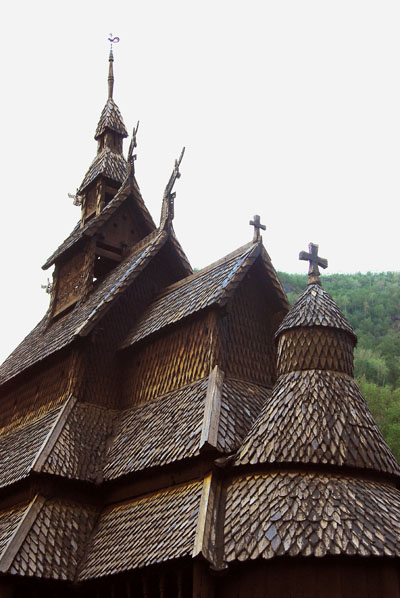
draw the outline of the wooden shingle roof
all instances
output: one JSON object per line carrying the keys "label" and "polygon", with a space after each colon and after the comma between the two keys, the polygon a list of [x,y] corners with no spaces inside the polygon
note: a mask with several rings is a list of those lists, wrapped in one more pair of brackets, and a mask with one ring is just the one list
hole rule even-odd
{"label": "wooden shingle roof", "polygon": [[108,98],[108,99],[102,111],[96,130],[95,135],[95,139],[98,140],[101,135],[108,129],[116,132],[122,135],[124,138],[129,136],[122,118],[122,116],[118,107],[112,98]]}
{"label": "wooden shingle roof", "polygon": [[[198,455],[202,447],[203,430],[205,425],[205,414],[208,388],[210,383],[210,378],[206,377],[152,401],[125,411],[119,416],[115,434],[110,446],[104,468],[104,479],[109,480],[149,468],[164,465]],[[269,389],[251,383],[225,378],[218,406],[217,422],[218,432],[214,448],[223,454],[233,452],[238,448],[270,393]]]}
{"label": "wooden shingle roof", "polygon": [[9,356],[0,368],[0,384],[17,375],[22,371],[68,345],[79,335],[83,336],[88,333],[103,313],[110,307],[112,303],[132,282],[158,252],[165,243],[168,237],[168,233],[155,231],[139,244],[139,248],[134,248],[97,287],[85,302],[76,304],[73,310],[60,319],[55,321],[50,326],[46,315],[42,320]]}
{"label": "wooden shingle roof", "polygon": [[166,288],[154,302],[148,308],[123,343],[121,347],[127,347],[134,344],[148,336],[197,312],[213,305],[225,305],[248,270],[259,256],[263,258],[263,263],[266,267],[268,275],[272,280],[276,293],[283,305],[287,306],[286,297],[271,263],[269,257],[261,243],[255,243],[251,242],[215,263],[176,283]]}
{"label": "wooden shingle roof", "polygon": [[82,192],[100,175],[110,179],[119,183],[123,182],[127,173],[127,162],[122,154],[112,151],[109,147],[105,146],[96,156],[90,166],[84,177],[79,189]]}
{"label": "wooden shingle roof", "polygon": [[93,507],[84,506],[69,500],[59,499],[47,499],[42,496],[38,495],[27,504],[0,511],[0,545],[3,549],[0,555],[0,572],[15,575],[73,581],[76,576],[77,566],[83,556],[89,535],[92,529],[97,513]]}
{"label": "wooden shingle roof", "polygon": [[[120,573],[177,558],[191,555],[193,550],[203,485],[201,481],[195,481],[184,485],[165,489],[149,495],[131,500],[119,505],[106,508],[101,515],[88,547],[87,555],[80,570],[79,579],[82,580]],[[118,550],[110,550],[110,546],[118,546]]]}
{"label": "wooden shingle roof", "polygon": [[322,288],[320,284],[309,284],[306,289],[298,299],[283,320],[275,335],[277,337],[286,330],[299,327],[308,327],[319,326],[335,328],[349,333],[356,343],[357,339],[353,329],[339,308],[327,292]]}
{"label": "wooden shingle roof", "polygon": [[241,464],[274,463],[320,464],[373,470],[386,474],[400,476],[400,467],[384,439],[367,406],[366,402],[353,379],[349,376],[338,376],[335,372],[318,370],[306,370],[293,372],[281,376],[238,453],[237,462]]}
{"label": "wooden shingle roof", "polygon": [[226,562],[250,560],[259,558],[268,559],[278,556],[313,556],[320,557],[328,555],[400,557],[400,491],[391,485],[338,475],[284,471],[250,475],[237,478],[230,483],[227,491],[224,530],[224,557]]}
{"label": "wooden shingle roof", "polygon": [[47,269],[60,257],[68,250],[84,238],[89,238],[94,236],[116,211],[120,207],[126,202],[134,202],[150,231],[154,231],[156,227],[153,220],[144,203],[135,179],[131,179],[126,177],[123,184],[109,203],[104,207],[100,213],[95,216],[83,226],[81,226],[80,220],[67,238],[48,259],[42,268]]}

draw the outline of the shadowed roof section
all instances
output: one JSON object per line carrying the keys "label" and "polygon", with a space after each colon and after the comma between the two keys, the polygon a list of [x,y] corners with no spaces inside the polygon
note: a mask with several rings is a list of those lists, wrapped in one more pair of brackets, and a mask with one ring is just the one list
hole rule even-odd
{"label": "shadowed roof section", "polygon": [[9,431],[5,428],[1,429],[0,444],[0,488],[16,482],[28,476],[32,470],[35,461],[62,408],[58,407],[31,421],[25,422]]}
{"label": "shadowed roof section", "polygon": [[[79,576],[80,580],[120,573],[177,558],[191,555],[194,544],[203,484],[201,480],[180,486],[169,488],[153,494],[135,499],[123,504],[107,508],[102,512],[91,540]],[[111,551],[110,546],[119,548]]]}
{"label": "shadowed roof section", "polygon": [[48,259],[42,268],[47,269],[62,255],[84,237],[89,238],[96,234],[99,230],[125,201],[134,203],[147,225],[150,231],[154,231],[156,227],[152,218],[145,205],[140,193],[136,180],[130,180],[126,177],[121,187],[111,201],[104,207],[102,211],[89,221],[88,223],[81,227],[79,221],[69,236]]}
{"label": "shadowed roof section", "polygon": [[275,335],[277,337],[286,330],[298,327],[306,327],[319,326],[335,328],[349,333],[356,344],[357,338],[353,329],[339,308],[327,292],[323,290],[319,284],[310,284],[297,300],[292,308],[283,320]]}
{"label": "shadowed roof section", "polygon": [[257,258],[261,256],[280,301],[287,307],[287,300],[268,255],[260,243],[251,242],[213,264],[165,289],[146,311],[125,340],[121,347],[127,347],[158,331],[163,328],[212,305],[224,305],[233,293],[239,283]]}
{"label": "shadowed roof section", "polygon": [[57,499],[46,500],[43,496],[37,495],[28,505],[24,505],[0,512],[0,545],[3,549],[0,559],[0,572],[5,573],[35,577],[73,581],[76,575],[77,566],[83,556],[88,538],[93,526],[97,513],[93,507],[84,506],[69,500]]}
{"label": "shadowed roof section", "polygon": [[88,334],[99,318],[111,305],[115,298],[123,292],[147,265],[153,256],[157,254],[168,238],[168,233],[155,231],[137,246],[133,248],[130,254],[105,278],[84,303],[77,303],[72,311],[49,325],[47,314],[42,320],[9,356],[0,368],[0,383],[3,383],[39,361],[68,345],[79,335],[83,336]]}

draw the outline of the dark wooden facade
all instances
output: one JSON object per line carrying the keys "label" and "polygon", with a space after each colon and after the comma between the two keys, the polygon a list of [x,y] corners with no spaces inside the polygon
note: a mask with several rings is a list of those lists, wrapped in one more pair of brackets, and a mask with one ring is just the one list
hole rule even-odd
{"label": "dark wooden facade", "polygon": [[76,195],[82,214],[76,227],[43,267],[54,266],[50,305],[45,317],[1,366],[0,465],[0,596],[16,598],[30,596],[144,597],[310,597],[399,596],[400,517],[399,466],[382,437],[352,377],[355,335],[347,321],[320,285],[318,273],[312,264],[309,286],[291,311],[260,236],[257,217],[253,241],[194,274],[173,232],[173,186],[180,173],[178,161],[163,197],[160,226],[155,225],[145,206],[134,176],[135,135],[126,161],[121,150],[126,129],[113,97],[113,59],[110,55],[109,96],[96,130],[97,154]]}

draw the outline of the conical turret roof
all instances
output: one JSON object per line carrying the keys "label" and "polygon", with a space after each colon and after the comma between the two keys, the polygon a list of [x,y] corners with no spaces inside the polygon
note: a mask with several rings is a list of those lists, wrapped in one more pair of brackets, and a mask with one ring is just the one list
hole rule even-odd
{"label": "conical turret roof", "polygon": [[293,307],[286,315],[277,331],[275,336],[279,337],[282,332],[289,329],[301,327],[309,327],[322,326],[342,330],[350,334],[356,343],[357,338],[353,329],[337,305],[327,292],[323,289],[319,283],[313,282],[305,290],[295,303]]}
{"label": "conical turret roof", "polygon": [[400,476],[400,467],[385,441],[369,410],[365,400],[352,377],[353,365],[353,352],[356,336],[351,326],[332,298],[323,290],[314,272],[307,288],[285,317],[276,334],[278,341],[278,380],[271,395],[238,453],[237,464],[274,463],[295,463],[367,469],[386,474]]}
{"label": "conical turret roof", "polygon": [[128,134],[127,130],[123,121],[122,116],[118,107],[112,98],[108,98],[108,99],[102,111],[97,127],[95,135],[95,139],[98,140],[104,132],[108,129],[112,130],[126,138]]}

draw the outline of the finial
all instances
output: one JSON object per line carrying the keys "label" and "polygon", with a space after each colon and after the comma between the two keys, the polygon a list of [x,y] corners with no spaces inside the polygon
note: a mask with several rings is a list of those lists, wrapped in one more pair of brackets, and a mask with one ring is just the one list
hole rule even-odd
{"label": "finial", "polygon": [[110,41],[109,65],[108,86],[108,98],[112,100],[113,94],[114,79],[113,66],[113,60],[114,62],[113,53],[113,44],[119,42],[120,38],[115,36],[114,38],[110,32],[109,36],[108,41]]}
{"label": "finial", "polygon": [[255,243],[260,241],[261,239],[260,229],[264,230],[265,231],[266,230],[266,226],[261,224],[260,221],[260,217],[259,215],[255,215],[252,220],[249,221],[249,224],[254,227],[253,242]]}
{"label": "finial", "polygon": [[129,175],[132,176],[134,175],[134,162],[137,158],[136,154],[133,154],[134,149],[138,146],[137,145],[136,137],[139,126],[139,122],[138,120],[136,127],[133,128],[132,136],[128,152],[128,161]]}
{"label": "finial", "polygon": [[167,223],[171,223],[174,217],[174,200],[176,196],[176,192],[172,192],[176,179],[180,178],[181,174],[179,170],[180,165],[185,151],[185,147],[183,147],[179,159],[175,161],[174,169],[169,180],[164,192],[160,226],[161,229]]}
{"label": "finial", "polygon": [[311,243],[308,246],[309,252],[301,251],[299,254],[299,260],[309,261],[309,272],[308,270],[309,279],[308,284],[312,284],[315,283],[320,284],[320,274],[318,266],[320,266],[325,269],[328,265],[327,259],[318,256],[319,245]]}

